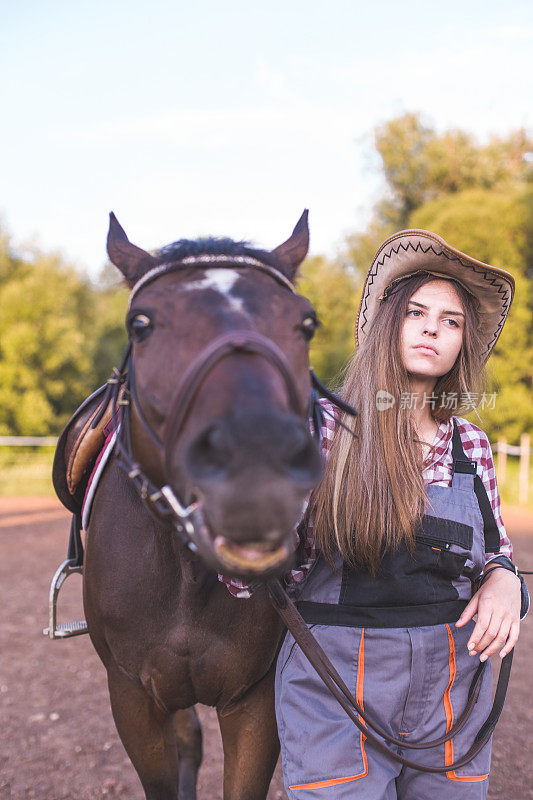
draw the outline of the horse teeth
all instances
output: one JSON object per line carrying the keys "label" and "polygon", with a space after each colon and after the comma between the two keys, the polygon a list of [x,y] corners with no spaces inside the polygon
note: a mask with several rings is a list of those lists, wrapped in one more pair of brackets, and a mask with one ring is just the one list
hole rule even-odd
{"label": "horse teeth", "polygon": [[261,572],[283,562],[288,556],[288,549],[284,544],[273,550],[268,544],[260,542],[244,545],[239,545],[219,535],[214,542],[214,549],[221,560],[231,567],[244,570],[248,572]]}

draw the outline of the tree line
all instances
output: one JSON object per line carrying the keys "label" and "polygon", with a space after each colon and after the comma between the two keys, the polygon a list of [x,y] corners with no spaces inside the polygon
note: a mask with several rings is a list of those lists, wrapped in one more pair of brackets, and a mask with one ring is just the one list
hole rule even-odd
{"label": "tree line", "polygon": [[[516,278],[517,290],[509,319],[489,364],[488,391],[497,395],[496,402],[480,410],[483,426],[492,439],[504,434],[510,442],[517,442],[522,432],[533,433],[533,159],[533,141],[521,130],[481,145],[467,132],[452,129],[440,134],[416,114],[407,114],[390,120],[375,130],[374,143],[383,179],[383,190],[365,229],[352,233],[345,241],[336,259],[314,256],[304,263],[298,289],[314,303],[322,325],[311,347],[311,361],[322,380],[337,386],[341,379],[343,367],[353,351],[355,315],[365,274],[380,243],[394,232],[408,227],[429,229],[443,236],[450,244],[490,264],[510,270]],[[105,381],[118,361],[126,342],[124,323],[127,294],[109,264],[94,282],[58,255],[35,251],[21,255],[5,230],[0,228],[0,435],[56,434],[82,399]]]}
{"label": "tree line", "polygon": [[316,306],[324,323],[311,347],[312,362],[326,381],[339,384],[343,368],[353,349],[355,316],[364,280],[377,248],[389,235],[406,228],[423,228],[437,233],[452,245],[484,262],[510,271],[516,279],[516,293],[507,323],[487,367],[487,394],[497,394],[495,403],[487,403],[469,418],[482,424],[492,441],[502,434],[511,442],[518,443],[521,433],[533,433],[533,142],[521,129],[503,138],[494,137],[486,144],[480,144],[469,134],[458,129],[439,133],[416,114],[408,113],[387,122],[375,130],[374,143],[383,177],[383,190],[366,228],[349,236],[335,261],[319,258],[308,260],[301,288]]}
{"label": "tree line", "polygon": [[80,402],[106,380],[119,358],[126,341],[124,322],[127,294],[125,290],[101,280],[94,283],[58,255],[35,251],[22,257],[18,255],[7,234],[2,231],[0,240],[0,435],[40,435],[57,434]]}

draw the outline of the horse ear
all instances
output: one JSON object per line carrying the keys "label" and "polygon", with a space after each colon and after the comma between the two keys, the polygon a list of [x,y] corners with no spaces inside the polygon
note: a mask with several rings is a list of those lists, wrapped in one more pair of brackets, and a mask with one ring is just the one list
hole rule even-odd
{"label": "horse ear", "polygon": [[298,268],[305,258],[308,252],[309,244],[308,209],[305,209],[295,227],[289,239],[272,251],[288,269],[288,276],[292,281],[295,278]]}
{"label": "horse ear", "polygon": [[110,212],[110,222],[107,240],[107,251],[111,262],[122,272],[131,288],[136,282],[147,270],[156,265],[156,260],[147,252],[130,243],[125,232],[119,223],[113,212]]}

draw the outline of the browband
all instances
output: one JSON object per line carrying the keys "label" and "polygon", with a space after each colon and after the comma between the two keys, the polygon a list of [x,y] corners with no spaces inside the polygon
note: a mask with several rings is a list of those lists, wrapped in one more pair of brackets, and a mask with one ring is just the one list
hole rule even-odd
{"label": "browband", "polygon": [[135,283],[131,291],[128,304],[128,312],[131,307],[132,302],[138,291],[161,275],[184,268],[194,266],[225,267],[229,264],[236,266],[250,267],[261,270],[269,274],[293,293],[297,293],[293,283],[280,271],[250,256],[204,255],[186,257],[175,262],[164,263],[149,270]]}

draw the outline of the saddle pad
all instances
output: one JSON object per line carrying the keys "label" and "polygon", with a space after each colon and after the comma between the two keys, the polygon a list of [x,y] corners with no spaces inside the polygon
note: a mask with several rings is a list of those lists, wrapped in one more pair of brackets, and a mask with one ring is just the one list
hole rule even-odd
{"label": "saddle pad", "polygon": [[108,434],[103,448],[98,456],[88,482],[82,508],[82,528],[86,531],[88,526],[91,508],[95,493],[101,476],[112,452],[119,432],[119,427],[117,429]]}

